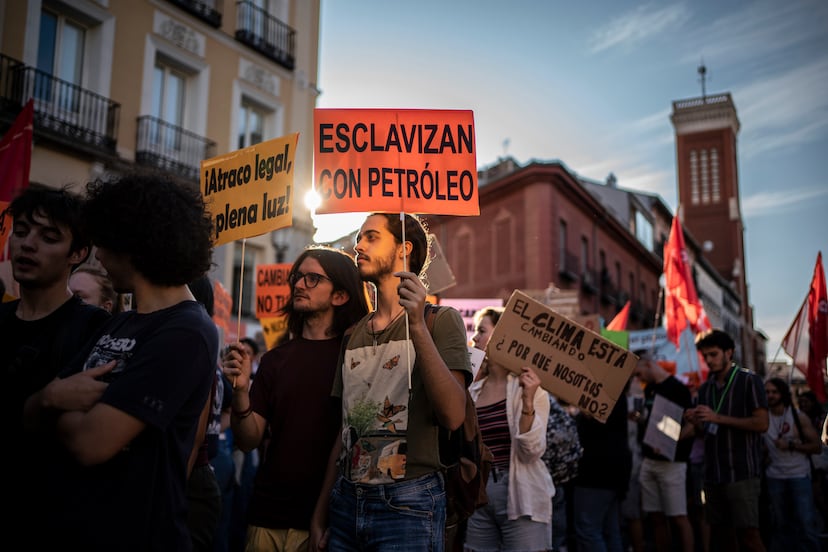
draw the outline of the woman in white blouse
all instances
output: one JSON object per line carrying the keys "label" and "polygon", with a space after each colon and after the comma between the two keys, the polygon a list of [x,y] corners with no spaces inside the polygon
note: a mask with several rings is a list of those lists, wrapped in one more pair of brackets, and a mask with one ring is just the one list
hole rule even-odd
{"label": "woman in white blouse", "polygon": [[[544,551],[551,548],[551,498],[554,494],[554,486],[548,470],[542,459],[546,446],[546,429],[549,411],[548,393],[540,387],[540,379],[530,367],[524,367],[519,375],[487,360],[469,390],[476,406],[482,438],[495,457],[487,486],[488,504],[476,511],[468,521],[465,545],[468,551]],[[478,311],[475,316],[476,332],[472,338],[475,347],[484,351],[503,309],[490,307]]]}

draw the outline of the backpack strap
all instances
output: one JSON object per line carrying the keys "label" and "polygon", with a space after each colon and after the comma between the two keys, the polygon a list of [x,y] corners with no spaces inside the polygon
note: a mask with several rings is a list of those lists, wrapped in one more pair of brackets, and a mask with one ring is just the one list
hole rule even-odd
{"label": "backpack strap", "polygon": [[[799,410],[792,405],[791,406],[792,416],[801,440],[804,442],[804,435],[801,422],[799,418]],[[815,470],[811,454],[806,454],[810,464],[812,472]]]}
{"label": "backpack strap", "polygon": [[436,305],[427,302],[425,305],[424,317],[429,333],[433,335],[434,319],[437,313],[440,309],[440,307]]}

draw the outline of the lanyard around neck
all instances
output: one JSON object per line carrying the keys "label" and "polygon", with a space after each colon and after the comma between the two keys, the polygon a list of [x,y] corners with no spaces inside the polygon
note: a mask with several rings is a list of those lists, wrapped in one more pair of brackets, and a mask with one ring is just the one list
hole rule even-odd
{"label": "lanyard around neck", "polygon": [[[721,396],[718,401],[715,411],[718,414],[721,407],[734,378],[737,371],[737,367],[733,366],[731,368],[731,374],[727,384],[723,391]],[[716,402],[716,389],[715,384],[712,389],[714,402]]]}

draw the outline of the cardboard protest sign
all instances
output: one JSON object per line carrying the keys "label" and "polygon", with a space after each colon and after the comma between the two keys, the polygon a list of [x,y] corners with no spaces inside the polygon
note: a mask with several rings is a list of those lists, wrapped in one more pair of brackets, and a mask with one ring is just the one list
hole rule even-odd
{"label": "cardboard protest sign", "polygon": [[315,212],[319,214],[354,212],[403,212],[475,216],[479,214],[477,168],[473,112],[468,110],[369,109],[328,109],[316,108],[314,112],[314,187],[321,201]]}
{"label": "cardboard protest sign", "polygon": [[518,374],[523,366],[532,366],[541,380],[542,387],[602,422],[606,421],[635,367],[637,360],[635,355],[517,290],[514,290],[495,328],[487,347],[488,359]]}
{"label": "cardboard protest sign", "polygon": [[432,294],[438,294],[456,285],[456,279],[450,266],[446,259],[439,241],[434,234],[430,234],[430,240],[429,253],[431,258],[426,269],[425,278],[429,292]]}
{"label": "cardboard protest sign", "polygon": [[294,174],[294,165],[298,140],[298,132],[206,160],[201,162],[201,190],[206,204],[214,219],[214,245],[217,246],[240,239],[263,234],[292,224],[292,197]]}
{"label": "cardboard protest sign", "polygon": [[290,298],[290,287],[288,279],[292,267],[291,263],[256,265],[256,284],[255,288],[256,304],[256,318],[261,320],[280,316],[279,312]]}

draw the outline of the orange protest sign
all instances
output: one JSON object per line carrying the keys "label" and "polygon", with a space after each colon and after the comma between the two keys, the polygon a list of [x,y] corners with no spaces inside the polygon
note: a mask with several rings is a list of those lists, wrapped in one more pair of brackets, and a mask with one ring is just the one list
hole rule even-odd
{"label": "orange protest sign", "polygon": [[214,310],[213,321],[220,330],[224,338],[224,342],[228,343],[227,339],[231,322],[232,298],[230,294],[218,280],[214,280]]}
{"label": "orange protest sign", "polygon": [[201,162],[201,190],[206,204],[214,219],[214,245],[218,246],[235,240],[263,234],[292,224],[292,196],[296,148],[298,141],[298,132],[206,160]]}
{"label": "orange protest sign", "polygon": [[314,188],[321,202],[316,212],[320,214],[352,212],[402,212],[475,216],[479,214],[478,187],[473,112],[469,110],[361,109],[318,109],[314,109]]}
{"label": "orange protest sign", "polygon": [[258,265],[256,269],[256,318],[260,320],[280,316],[278,311],[288,302],[290,295],[290,289],[288,278],[292,267],[290,263]]}

